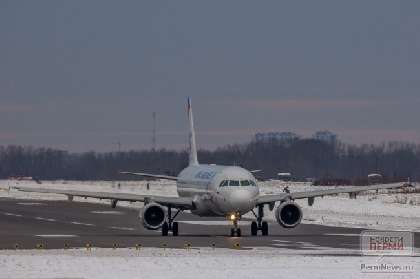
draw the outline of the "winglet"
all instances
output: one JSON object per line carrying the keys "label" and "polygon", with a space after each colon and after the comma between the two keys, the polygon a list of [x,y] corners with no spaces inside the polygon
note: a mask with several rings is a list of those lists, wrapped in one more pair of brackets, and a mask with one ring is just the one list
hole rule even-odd
{"label": "winglet", "polygon": [[193,165],[195,166],[199,165],[197,157],[197,153],[195,139],[195,135],[193,122],[193,118],[191,102],[191,98],[189,96],[188,99],[188,107],[189,127],[189,131],[190,129],[189,138],[189,166]]}

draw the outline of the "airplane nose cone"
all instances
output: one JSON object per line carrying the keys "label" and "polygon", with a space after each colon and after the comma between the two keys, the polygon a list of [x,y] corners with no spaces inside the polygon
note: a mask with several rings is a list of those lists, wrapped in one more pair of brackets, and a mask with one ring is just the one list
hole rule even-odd
{"label": "airplane nose cone", "polygon": [[234,211],[242,214],[246,213],[251,210],[252,210],[253,206],[252,194],[248,191],[244,190],[234,190],[230,195],[230,202],[232,205],[234,209]]}

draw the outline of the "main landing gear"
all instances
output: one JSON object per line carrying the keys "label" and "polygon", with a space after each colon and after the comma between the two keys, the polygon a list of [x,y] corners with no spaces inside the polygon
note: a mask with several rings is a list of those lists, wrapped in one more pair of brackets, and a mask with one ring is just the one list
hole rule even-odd
{"label": "main landing gear", "polygon": [[237,237],[241,237],[241,230],[242,229],[238,228],[238,221],[240,220],[241,216],[238,214],[233,214],[232,213],[231,218],[233,224],[233,228],[231,228],[231,237],[234,237],[236,233],[236,235]]}
{"label": "main landing gear", "polygon": [[168,213],[167,218],[168,216],[168,222],[165,221],[162,227],[162,236],[168,236],[168,232],[172,230],[173,236],[178,236],[178,222],[173,222],[173,221],[176,217],[182,210],[183,209],[178,209],[174,217],[172,217],[171,206],[172,205],[168,205]]}
{"label": "main landing gear", "polygon": [[252,211],[254,215],[257,219],[257,222],[253,221],[251,224],[251,235],[256,237],[258,230],[261,230],[263,236],[269,235],[268,234],[268,223],[262,220],[264,216],[264,211],[263,209],[264,205],[262,204],[260,205],[258,205],[258,215],[253,211]]}

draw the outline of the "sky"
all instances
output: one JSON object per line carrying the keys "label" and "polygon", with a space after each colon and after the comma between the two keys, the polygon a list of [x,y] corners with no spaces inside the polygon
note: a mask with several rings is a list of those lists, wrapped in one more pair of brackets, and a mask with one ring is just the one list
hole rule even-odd
{"label": "sky", "polygon": [[187,96],[192,98],[197,147],[212,150],[228,144],[249,142],[255,133],[291,131],[308,138],[318,130],[329,130],[336,134],[341,142],[358,144],[397,140],[419,143],[420,135],[420,15],[420,1],[355,0],[351,1],[194,1],[84,1],[0,1],[0,145],[27,145],[57,148],[73,152],[148,149],[152,147],[153,125],[153,111],[156,112],[156,148],[182,150],[188,148]]}

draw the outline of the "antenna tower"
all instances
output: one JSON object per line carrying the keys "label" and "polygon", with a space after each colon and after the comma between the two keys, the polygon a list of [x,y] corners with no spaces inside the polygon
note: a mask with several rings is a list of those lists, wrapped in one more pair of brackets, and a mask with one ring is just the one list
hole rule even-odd
{"label": "antenna tower", "polygon": [[156,141],[157,143],[156,136],[156,115],[154,110],[153,113],[153,129],[152,146],[152,150],[154,153],[156,146]]}

